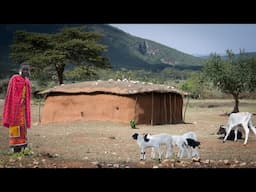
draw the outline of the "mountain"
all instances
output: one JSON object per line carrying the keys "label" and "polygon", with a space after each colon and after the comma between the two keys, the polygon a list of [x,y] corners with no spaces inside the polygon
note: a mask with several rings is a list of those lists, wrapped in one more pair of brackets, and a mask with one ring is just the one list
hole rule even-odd
{"label": "mountain", "polygon": [[[150,40],[145,39],[133,36],[112,26],[105,24],[89,24],[84,26],[86,26],[86,30],[91,31],[98,31],[103,34],[102,43],[108,47],[108,51],[104,54],[109,58],[113,68],[118,69],[122,68],[131,69],[141,69],[155,71],[161,70],[169,66],[179,69],[198,69],[202,66],[204,59],[181,52],[173,48],[168,47]],[[32,32],[53,33],[64,27],[69,27],[80,26],[80,24],[0,24],[0,62],[1,72],[7,73],[10,69],[11,60],[7,57],[10,51],[9,46],[12,42],[13,34],[16,30],[24,30]]]}

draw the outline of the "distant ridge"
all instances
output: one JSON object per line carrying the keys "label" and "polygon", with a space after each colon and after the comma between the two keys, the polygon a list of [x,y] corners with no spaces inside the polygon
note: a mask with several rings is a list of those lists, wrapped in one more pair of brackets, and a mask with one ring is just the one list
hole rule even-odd
{"label": "distant ridge", "polygon": [[[91,31],[100,31],[103,35],[102,43],[108,46],[108,50],[105,54],[109,59],[114,69],[126,68],[127,69],[141,69],[155,71],[161,70],[167,67],[174,67],[178,69],[190,69],[195,70],[200,69],[203,64],[204,60],[203,58],[193,56],[150,40],[145,39],[133,36],[119,29],[107,24],[90,24],[86,25],[86,30]],[[53,33],[64,27],[71,27],[80,26],[83,24],[0,24],[0,63],[1,73],[10,73],[11,65],[11,60],[7,57],[10,51],[9,47],[12,42],[13,34],[16,30],[23,30],[32,32]]]}

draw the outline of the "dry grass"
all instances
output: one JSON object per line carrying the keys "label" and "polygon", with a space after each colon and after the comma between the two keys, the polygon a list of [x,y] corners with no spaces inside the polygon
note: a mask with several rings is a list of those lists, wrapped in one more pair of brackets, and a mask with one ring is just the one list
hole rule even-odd
{"label": "dry grass", "polygon": [[[146,133],[162,133],[181,134],[187,131],[193,131],[197,134],[201,144],[200,154],[202,160],[216,160],[243,161],[250,165],[250,163],[256,162],[256,137],[250,133],[247,147],[242,145],[243,139],[237,142],[229,141],[223,144],[216,134],[219,125],[227,123],[227,116],[223,116],[224,113],[229,112],[233,109],[233,100],[201,100],[195,101],[191,100],[186,113],[186,124],[150,126],[146,125],[137,125],[138,129],[131,129],[128,121],[127,124],[120,124],[109,122],[95,122],[97,121],[83,122],[79,121],[75,122],[67,122],[44,125],[38,125],[38,105],[32,105],[33,126],[28,132],[29,143],[31,143],[33,151],[37,154],[57,154],[57,159],[60,167],[89,167],[90,163],[96,161],[102,163],[113,163],[136,165],[138,167],[150,166],[156,162],[149,158],[149,152],[147,152],[147,164],[143,164],[139,163],[139,148],[136,142],[132,139],[131,135],[135,132]],[[0,132],[0,148],[1,152],[0,156],[6,154],[8,150],[8,130],[1,127]],[[256,106],[256,101],[250,100],[241,101],[240,107],[240,111],[244,111],[255,112]],[[0,107],[1,111],[3,101],[0,101]],[[256,125],[256,120],[254,115],[253,120]]]}

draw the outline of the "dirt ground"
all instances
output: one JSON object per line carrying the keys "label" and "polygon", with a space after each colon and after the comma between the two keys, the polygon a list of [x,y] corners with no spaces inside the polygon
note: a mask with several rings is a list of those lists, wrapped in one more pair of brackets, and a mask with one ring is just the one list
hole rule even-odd
{"label": "dirt ground", "polygon": [[[238,142],[228,141],[222,144],[222,141],[216,133],[221,124],[226,124],[227,118],[223,113],[230,112],[233,108],[233,100],[196,100],[190,102],[189,106],[186,111],[185,124],[165,125],[152,126],[148,125],[138,125],[136,129],[132,129],[128,123],[124,124],[94,121],[86,122],[79,121],[75,122],[66,122],[43,125],[39,125],[39,109],[38,104],[32,104],[32,115],[33,119],[32,128],[28,130],[28,138],[29,146],[33,154],[28,155],[16,154],[9,153],[8,142],[8,130],[1,125],[0,128],[0,167],[5,168],[20,168],[102,168],[224,168],[235,168],[239,167],[252,168],[256,167],[256,137],[250,132],[247,146],[243,146],[243,140],[238,140]],[[140,151],[136,141],[131,138],[132,134],[136,132],[153,134],[160,133],[181,134],[188,131],[195,131],[202,146],[199,150],[201,159],[200,162],[192,162],[191,159],[182,159],[182,161],[176,161],[175,154],[171,160],[163,160],[160,164],[158,161],[150,159],[150,149],[146,151],[147,158],[144,163],[139,160]],[[256,106],[256,101],[252,100],[247,100],[240,103],[240,111],[244,111],[255,112]],[[0,110],[2,112],[3,100],[0,100]],[[256,125],[256,119],[254,115],[253,121]]]}

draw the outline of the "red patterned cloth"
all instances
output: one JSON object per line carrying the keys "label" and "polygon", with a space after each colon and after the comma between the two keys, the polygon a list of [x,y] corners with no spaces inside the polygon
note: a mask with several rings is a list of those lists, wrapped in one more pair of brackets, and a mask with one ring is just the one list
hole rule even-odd
{"label": "red patterned cloth", "polygon": [[29,79],[26,76],[25,79],[19,75],[13,75],[10,80],[8,85],[3,111],[3,126],[9,128],[10,126],[19,125],[21,124],[20,114],[22,109],[22,102],[24,102],[22,98],[22,90],[25,85],[26,88],[26,93],[25,102],[26,106],[25,106],[26,126],[28,128],[30,128],[31,124],[30,100],[31,98],[31,87]]}

